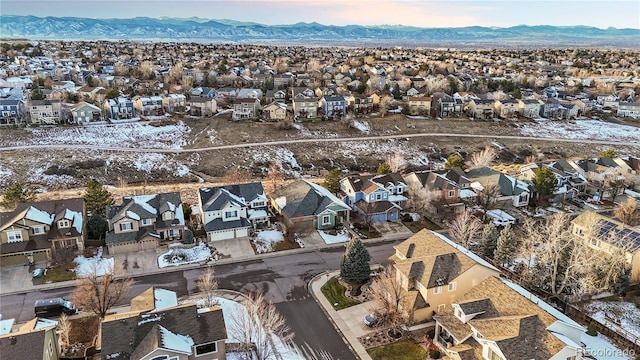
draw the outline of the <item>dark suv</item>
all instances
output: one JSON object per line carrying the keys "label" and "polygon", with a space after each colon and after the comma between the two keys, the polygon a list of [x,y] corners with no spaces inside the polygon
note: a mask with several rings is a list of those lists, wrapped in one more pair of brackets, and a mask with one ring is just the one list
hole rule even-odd
{"label": "dark suv", "polygon": [[36,317],[52,317],[59,316],[63,313],[70,315],[76,314],[78,310],[71,302],[65,299],[61,298],[54,298],[50,299],[36,300],[34,310]]}

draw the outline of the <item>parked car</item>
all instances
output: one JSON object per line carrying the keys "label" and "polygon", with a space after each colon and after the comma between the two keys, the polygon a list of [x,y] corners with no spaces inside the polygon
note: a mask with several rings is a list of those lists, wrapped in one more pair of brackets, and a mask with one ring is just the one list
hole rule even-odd
{"label": "parked car", "polygon": [[70,301],[63,298],[53,298],[49,299],[36,300],[34,310],[36,317],[54,317],[59,316],[63,313],[70,315],[76,314],[79,311],[76,306],[71,303]]}
{"label": "parked car", "polygon": [[369,327],[374,327],[378,322],[378,318],[376,314],[375,313],[371,313],[364,316],[364,323]]}

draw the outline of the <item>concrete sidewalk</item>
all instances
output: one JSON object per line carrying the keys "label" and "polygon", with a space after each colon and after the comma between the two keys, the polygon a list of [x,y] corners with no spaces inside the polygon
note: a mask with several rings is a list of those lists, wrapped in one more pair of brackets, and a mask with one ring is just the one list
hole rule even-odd
{"label": "concrete sidewalk", "polygon": [[[334,310],[333,307],[321,292],[321,287],[331,278],[339,275],[339,271],[332,271],[334,272],[319,274],[310,281],[308,290],[323,310],[336,329],[341,335],[353,353],[361,360],[371,360],[371,358],[361,343],[360,343],[356,334],[361,333],[361,329],[364,325],[362,317],[349,316],[344,318],[340,315],[338,311]],[[340,311],[347,311],[347,308]]]}

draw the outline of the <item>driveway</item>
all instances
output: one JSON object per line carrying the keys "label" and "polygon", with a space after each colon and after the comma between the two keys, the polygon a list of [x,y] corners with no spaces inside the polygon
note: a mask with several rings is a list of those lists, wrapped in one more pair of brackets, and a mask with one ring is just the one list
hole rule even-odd
{"label": "driveway", "polygon": [[408,237],[414,234],[399,221],[382,221],[373,223],[373,225],[379,233],[383,236],[394,236],[405,235]]}
{"label": "driveway", "polygon": [[255,253],[250,243],[250,238],[246,237],[241,238],[231,239],[217,241],[208,243],[215,247],[221,255],[225,258],[229,256],[233,258],[240,258],[250,256],[254,256]]}
{"label": "driveway", "polygon": [[359,338],[374,330],[374,328],[371,328],[365,325],[363,320],[365,315],[371,312],[370,310],[373,306],[373,301],[363,303],[349,307],[345,309],[337,311],[338,314],[355,337]]}

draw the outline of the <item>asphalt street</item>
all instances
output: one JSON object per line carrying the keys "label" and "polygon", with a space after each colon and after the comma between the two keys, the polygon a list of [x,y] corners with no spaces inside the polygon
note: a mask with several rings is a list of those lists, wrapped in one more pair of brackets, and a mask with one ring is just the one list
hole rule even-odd
{"label": "asphalt street", "polygon": [[[291,254],[214,266],[220,288],[240,291],[263,290],[267,300],[274,302],[278,308],[287,319],[289,325],[296,335],[293,340],[296,346],[306,351],[321,355],[323,359],[354,360],[354,356],[307,290],[307,283],[316,275],[329,270],[339,269],[340,260],[344,252],[344,247]],[[172,269],[165,273],[137,277],[126,302],[152,286],[160,287],[177,292],[179,297],[197,293],[196,281],[200,275],[200,269],[184,270]],[[66,287],[57,289],[10,295],[0,296],[0,311],[3,319],[15,318],[17,322],[24,322],[33,318],[33,304],[38,299],[57,297],[68,297],[74,287]],[[392,246],[400,241],[389,241],[367,245],[372,258],[371,263],[384,263],[393,253]]]}

